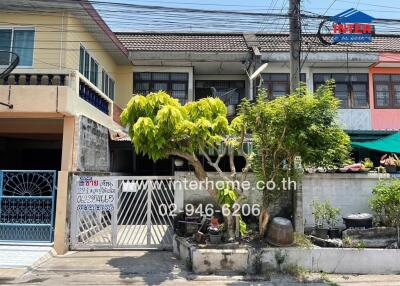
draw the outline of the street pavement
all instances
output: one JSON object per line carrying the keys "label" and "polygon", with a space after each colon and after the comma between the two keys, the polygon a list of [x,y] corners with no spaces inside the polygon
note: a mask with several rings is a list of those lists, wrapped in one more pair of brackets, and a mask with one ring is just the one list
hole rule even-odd
{"label": "street pavement", "polygon": [[328,275],[312,274],[303,284],[290,276],[275,275],[264,278],[264,281],[260,281],[261,277],[257,277],[257,280],[249,281],[249,277],[222,275],[196,275],[188,271],[184,263],[176,258],[171,252],[165,251],[92,251],[70,252],[65,255],[52,257],[14,279],[0,280],[0,285],[130,285],[172,285],[176,286],[185,285],[260,285],[283,286],[311,285],[315,286],[324,285],[349,285],[354,286],[365,285],[400,286],[400,276],[358,276]]}

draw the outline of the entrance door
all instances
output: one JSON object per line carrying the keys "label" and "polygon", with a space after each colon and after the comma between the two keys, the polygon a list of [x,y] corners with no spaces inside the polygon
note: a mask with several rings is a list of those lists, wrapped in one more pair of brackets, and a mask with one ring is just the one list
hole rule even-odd
{"label": "entrance door", "polygon": [[174,204],[173,178],[168,177],[84,177],[74,176],[72,192],[71,215],[71,249],[100,249],[109,248],[113,249],[122,248],[126,249],[137,248],[167,249],[172,248],[173,234],[173,215],[169,210]]}
{"label": "entrance door", "polygon": [[0,242],[53,242],[53,232],[55,207],[56,185],[56,171],[0,171]]}

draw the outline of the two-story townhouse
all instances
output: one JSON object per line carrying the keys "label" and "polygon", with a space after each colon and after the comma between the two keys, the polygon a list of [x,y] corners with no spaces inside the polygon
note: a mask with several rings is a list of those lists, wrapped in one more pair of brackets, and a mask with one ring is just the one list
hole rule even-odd
{"label": "two-story townhouse", "polygon": [[[258,86],[266,87],[270,99],[289,93],[289,36],[285,34],[217,33],[193,33],[121,32],[115,34],[129,51],[129,57],[133,63],[132,78],[133,82],[132,93],[146,94],[151,91],[162,89],[184,102],[212,95],[231,94],[227,103],[229,112],[234,113],[235,108],[242,97],[254,98]],[[394,36],[384,35],[376,35],[371,43],[340,43],[326,47],[321,43],[316,35],[302,35],[301,78],[312,91],[329,79],[334,78],[336,82],[335,96],[341,100],[339,118],[344,128],[353,140],[365,140],[380,137],[399,129],[400,125],[397,120],[400,110],[397,103],[397,79],[399,55],[396,51],[400,51],[400,39]],[[261,79],[249,80],[249,74],[264,62],[269,62],[268,67],[261,73]],[[365,150],[355,151],[356,160],[371,155]],[[152,168],[148,168],[148,173],[152,172]],[[143,169],[134,171],[143,172]],[[165,164],[166,168],[171,165]]]}
{"label": "two-story townhouse", "polygon": [[[125,103],[118,97],[125,98],[131,93],[131,80],[124,80],[130,76],[131,63],[128,57],[128,51],[120,42],[88,1],[0,1],[0,50],[14,52],[19,56],[19,64],[11,74],[0,80],[0,241],[19,241],[52,242],[54,237],[53,229],[56,222],[56,214],[60,218],[56,228],[61,234],[65,233],[65,220],[67,201],[68,173],[76,171],[110,172],[111,151],[109,145],[109,134],[122,129],[119,124],[120,104]],[[11,61],[2,52],[1,64],[6,67]]]}

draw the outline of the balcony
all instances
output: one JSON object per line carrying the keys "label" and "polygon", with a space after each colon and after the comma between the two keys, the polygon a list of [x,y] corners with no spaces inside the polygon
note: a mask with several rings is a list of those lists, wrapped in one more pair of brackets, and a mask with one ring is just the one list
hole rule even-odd
{"label": "balcony", "polygon": [[119,122],[114,119],[113,112],[119,109],[114,105],[113,101],[98,88],[77,71],[69,72],[53,72],[46,73],[33,71],[28,73],[17,72],[12,74],[0,81],[0,102],[7,105],[0,105],[0,117],[15,117],[18,112],[18,116],[35,117],[55,117],[84,115],[101,124],[108,127],[114,126]]}

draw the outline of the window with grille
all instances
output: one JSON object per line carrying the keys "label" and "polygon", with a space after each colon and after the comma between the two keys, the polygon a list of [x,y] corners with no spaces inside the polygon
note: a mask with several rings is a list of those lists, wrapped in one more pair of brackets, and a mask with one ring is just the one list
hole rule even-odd
{"label": "window with grille", "polygon": [[188,73],[180,73],[158,72],[137,72],[133,74],[133,85],[134,89],[132,93],[146,95],[151,92],[164,91],[171,95],[173,97],[177,99],[184,105],[188,100]]}
{"label": "window with grille", "polygon": [[207,97],[216,96],[220,98],[228,105],[235,105],[239,104],[241,100],[245,97],[245,81],[241,80],[196,80],[195,87],[195,98],[196,100]]}
{"label": "window with grille", "polygon": [[317,73],[313,75],[314,79],[314,90],[316,90],[328,80],[333,79],[335,80],[335,88],[334,92],[336,97],[340,100],[340,108],[345,109],[352,108],[354,109],[369,108],[368,81],[368,74],[352,74],[336,73],[332,74],[326,73]]}
{"label": "window with grille", "polygon": [[374,74],[374,92],[375,108],[400,108],[400,74]]}
{"label": "window with grille", "polygon": [[[267,96],[271,99],[282,96],[288,95],[290,92],[290,74],[288,73],[266,73],[262,74],[263,83],[263,87],[267,90]],[[306,74],[302,73],[301,75],[300,73],[300,81],[305,83],[306,79]]]}

